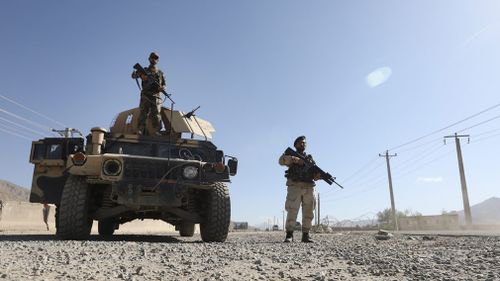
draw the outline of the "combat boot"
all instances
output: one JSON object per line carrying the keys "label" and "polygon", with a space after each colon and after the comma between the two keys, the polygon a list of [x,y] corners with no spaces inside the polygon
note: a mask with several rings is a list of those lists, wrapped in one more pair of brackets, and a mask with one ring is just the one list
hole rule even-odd
{"label": "combat boot", "polygon": [[284,241],[282,242],[286,243],[289,243],[293,241],[293,231],[287,231],[286,233],[286,237]]}
{"label": "combat boot", "polygon": [[314,242],[311,238],[308,232],[303,232],[301,241],[307,243],[314,243]]}

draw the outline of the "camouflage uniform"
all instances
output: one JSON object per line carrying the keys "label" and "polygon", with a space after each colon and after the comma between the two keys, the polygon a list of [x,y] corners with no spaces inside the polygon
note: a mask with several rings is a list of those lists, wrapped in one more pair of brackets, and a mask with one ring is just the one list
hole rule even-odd
{"label": "camouflage uniform", "polygon": [[[287,211],[286,230],[288,232],[293,232],[296,222],[299,209],[302,203],[302,232],[308,233],[311,228],[314,215],[315,204],[316,200],[315,195],[315,184],[313,179],[313,175],[304,174],[300,175],[302,168],[297,164],[299,158],[292,156],[283,154],[279,159],[279,165],[288,166],[289,168],[287,172],[287,194],[285,206],[285,210]],[[312,158],[310,154],[304,156]]]}
{"label": "camouflage uniform", "polygon": [[[159,129],[161,124],[161,115],[160,115],[162,103],[161,96],[161,90],[149,81],[142,81],[142,87],[140,103],[140,112],[138,122],[138,128],[139,132],[144,132],[146,126],[146,122],[148,115],[152,117],[153,125],[154,127]],[[166,87],[166,84],[163,72],[156,67],[151,65],[145,68],[147,73],[151,74],[155,79],[163,88]],[[132,78],[136,79],[141,77],[135,70],[132,74]]]}
{"label": "camouflage uniform", "polygon": [[43,220],[46,226],[47,230],[49,230],[48,219],[48,218],[50,211],[50,205],[46,204],[43,204],[43,211],[42,209],[43,216]]}

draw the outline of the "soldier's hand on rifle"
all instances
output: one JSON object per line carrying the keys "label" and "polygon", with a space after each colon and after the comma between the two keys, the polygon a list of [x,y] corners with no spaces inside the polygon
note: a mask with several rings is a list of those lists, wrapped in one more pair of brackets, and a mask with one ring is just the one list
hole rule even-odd
{"label": "soldier's hand on rifle", "polygon": [[143,81],[147,81],[148,80],[148,76],[144,74],[141,74],[141,78]]}
{"label": "soldier's hand on rifle", "polygon": [[321,175],[318,171],[318,173],[315,173],[313,176],[313,180],[316,181],[321,179]]}
{"label": "soldier's hand on rifle", "polygon": [[293,163],[299,165],[299,166],[303,166],[305,162],[304,161],[303,159],[296,157],[291,158],[293,159]]}

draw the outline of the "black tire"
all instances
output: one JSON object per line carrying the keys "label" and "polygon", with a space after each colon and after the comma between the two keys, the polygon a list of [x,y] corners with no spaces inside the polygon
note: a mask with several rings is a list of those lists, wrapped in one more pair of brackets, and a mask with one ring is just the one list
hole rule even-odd
{"label": "black tire", "polygon": [[104,219],[106,220],[102,220],[98,221],[98,233],[102,236],[111,236],[113,235],[116,228],[116,224],[115,220],[111,219]]}
{"label": "black tire", "polygon": [[191,237],[194,235],[195,229],[195,224],[191,222],[182,222],[180,226],[179,231],[180,236],[185,237]]}
{"label": "black tire", "polygon": [[203,215],[204,219],[200,225],[200,232],[203,242],[224,242],[227,237],[229,229],[231,210],[229,192],[225,183],[216,183],[214,189],[205,191],[202,195],[203,205]]}
{"label": "black tire", "polygon": [[60,207],[57,203],[55,206],[55,223],[56,235],[60,234],[59,233],[59,215]]}
{"label": "black tire", "polygon": [[61,239],[68,240],[85,240],[89,238],[93,222],[90,212],[91,191],[86,181],[86,177],[70,175],[65,184],[62,194],[58,215],[58,225],[57,234]]}

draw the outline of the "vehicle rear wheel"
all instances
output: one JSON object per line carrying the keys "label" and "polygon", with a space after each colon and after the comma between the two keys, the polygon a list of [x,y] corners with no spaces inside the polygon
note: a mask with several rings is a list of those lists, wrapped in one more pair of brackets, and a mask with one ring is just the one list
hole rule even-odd
{"label": "vehicle rear wheel", "polygon": [[86,181],[86,177],[70,175],[65,184],[62,194],[58,215],[58,225],[57,234],[61,239],[70,240],[84,240],[89,238],[92,226],[93,220],[90,214],[89,208],[90,210],[91,191]]}
{"label": "vehicle rear wheel", "polygon": [[200,225],[200,232],[203,242],[224,242],[226,239],[228,234],[230,221],[230,199],[227,185],[219,182],[215,184],[215,189],[207,190],[202,194],[204,219]]}
{"label": "vehicle rear wheel", "polygon": [[109,236],[113,235],[116,228],[116,224],[115,220],[111,219],[104,219],[106,220],[102,220],[98,221],[98,233],[102,236]]}
{"label": "vehicle rear wheel", "polygon": [[195,229],[195,224],[191,222],[182,222],[180,226],[179,231],[180,236],[185,237],[191,237],[194,235]]}

